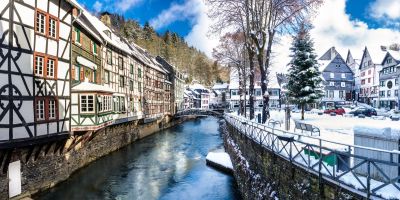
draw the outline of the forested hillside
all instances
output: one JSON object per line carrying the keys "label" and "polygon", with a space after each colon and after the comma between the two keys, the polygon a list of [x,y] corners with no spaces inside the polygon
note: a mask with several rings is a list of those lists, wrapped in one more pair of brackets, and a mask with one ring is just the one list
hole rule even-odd
{"label": "forested hillside", "polygon": [[161,56],[174,65],[182,72],[187,74],[188,78],[187,82],[189,83],[193,80],[199,80],[202,84],[211,85],[215,82],[228,81],[229,79],[227,70],[219,66],[218,63],[211,60],[202,52],[195,48],[187,44],[183,37],[176,33],[171,31],[167,31],[162,35],[158,34],[147,22],[143,27],[136,20],[126,19],[120,15],[107,13],[102,13],[101,17],[103,22],[106,15],[110,16],[110,24],[113,29],[122,36],[126,38],[129,42],[133,42],[146,49],[152,54]]}

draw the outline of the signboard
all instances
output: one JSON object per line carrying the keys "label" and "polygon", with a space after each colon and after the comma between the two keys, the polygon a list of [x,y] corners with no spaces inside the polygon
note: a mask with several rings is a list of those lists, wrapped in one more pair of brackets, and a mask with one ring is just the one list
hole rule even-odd
{"label": "signboard", "polygon": [[21,164],[19,160],[9,164],[8,174],[9,184],[9,196],[10,198],[18,195],[21,194]]}

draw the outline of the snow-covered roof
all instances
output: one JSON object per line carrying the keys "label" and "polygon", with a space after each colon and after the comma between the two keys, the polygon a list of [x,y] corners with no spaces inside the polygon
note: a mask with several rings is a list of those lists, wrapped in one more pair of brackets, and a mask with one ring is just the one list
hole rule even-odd
{"label": "snow-covered roof", "polygon": [[[87,22],[87,21],[86,17],[82,15],[81,18],[78,18],[76,21],[79,25],[85,29],[86,31],[100,42],[104,41],[100,38],[100,35],[96,32],[93,31],[92,28],[88,27]],[[82,18],[83,18],[85,19],[80,19]]]}
{"label": "snow-covered roof", "polygon": [[71,88],[72,92],[101,92],[114,93],[114,91],[113,89],[106,86],[96,84],[87,82],[82,82],[77,85]]}
{"label": "snow-covered roof", "polygon": [[[129,47],[123,40],[123,39],[116,35],[113,30],[112,30],[108,27],[96,17],[94,16],[88,11],[84,9],[82,9],[83,11],[83,13],[82,13],[88,20],[96,29],[103,39],[107,41],[107,43],[123,51],[128,54],[132,53]],[[111,38],[104,32],[110,32],[111,36]]]}
{"label": "snow-covered roof", "polygon": [[83,7],[75,0],[65,0],[75,7],[81,10],[83,10]]}
{"label": "snow-covered roof", "polygon": [[[400,51],[387,50],[387,54],[388,52],[395,60],[400,61]],[[382,59],[381,63],[383,61],[383,57]]]}
{"label": "snow-covered roof", "polygon": [[212,88],[213,90],[226,89],[229,87],[229,84],[225,83],[219,84],[221,83],[219,83],[215,84]]}
{"label": "snow-covered roof", "polygon": [[195,84],[189,85],[190,90],[191,89],[195,89],[193,90],[198,89],[205,90],[206,88],[202,85],[197,83],[193,83]]}

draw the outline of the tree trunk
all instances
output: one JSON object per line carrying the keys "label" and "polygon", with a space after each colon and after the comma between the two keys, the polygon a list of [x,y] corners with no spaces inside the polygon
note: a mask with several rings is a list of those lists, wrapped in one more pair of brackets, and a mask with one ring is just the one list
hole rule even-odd
{"label": "tree trunk", "polygon": [[255,115],[254,106],[254,80],[255,76],[254,65],[254,55],[253,51],[249,48],[248,47],[249,65],[250,69],[249,82],[249,95],[250,113],[250,120],[254,119]]}
{"label": "tree trunk", "polygon": [[244,116],[247,117],[247,110],[246,95],[247,87],[246,89],[247,83],[247,77],[246,68],[247,67],[243,66],[243,70],[242,74],[243,80],[242,84],[242,88],[245,88],[241,91],[243,92],[244,100],[244,106],[243,108]]}
{"label": "tree trunk", "polygon": [[264,67],[263,66],[264,62],[263,61],[263,55],[258,53],[257,58],[259,64],[261,76],[261,87],[263,99],[262,118],[262,123],[265,123],[269,117],[269,94],[267,90],[267,80],[266,71]]}
{"label": "tree trunk", "polygon": [[243,102],[243,91],[242,93],[243,89],[242,86],[243,78],[241,74],[241,70],[239,66],[238,68],[238,72],[239,82],[239,91],[238,89],[239,95],[239,115],[243,115],[243,109],[244,111]]}
{"label": "tree trunk", "polygon": [[305,105],[303,104],[301,104],[301,120],[304,120],[304,115]]}

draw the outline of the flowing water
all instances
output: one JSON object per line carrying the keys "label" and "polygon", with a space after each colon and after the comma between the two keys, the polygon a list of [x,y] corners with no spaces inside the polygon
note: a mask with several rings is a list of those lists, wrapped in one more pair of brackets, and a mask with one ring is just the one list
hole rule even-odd
{"label": "flowing water", "polygon": [[217,118],[208,117],[189,121],[142,139],[122,149],[101,158],[75,173],[66,181],[40,195],[37,199],[49,200],[72,199],[136,199],[151,200],[155,199],[170,200],[195,200],[199,199],[212,200],[230,200],[241,199],[234,180],[232,176],[217,171],[210,167],[206,166],[205,158],[208,152],[223,149],[223,144]]}

